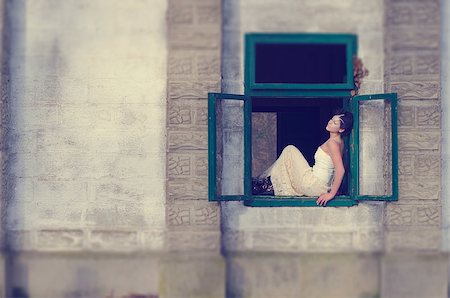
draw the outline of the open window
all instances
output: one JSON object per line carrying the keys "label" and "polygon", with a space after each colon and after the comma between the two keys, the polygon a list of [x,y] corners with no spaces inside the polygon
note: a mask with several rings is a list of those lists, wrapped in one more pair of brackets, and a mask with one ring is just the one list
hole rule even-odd
{"label": "open window", "polygon": [[[251,194],[251,178],[257,176],[276,160],[286,145],[295,144],[312,166],[315,149],[329,137],[324,127],[337,107],[354,113],[354,128],[352,134],[344,139],[346,151],[344,155],[345,177],[337,196],[326,206],[352,206],[362,200],[397,200],[397,123],[396,94],[384,94],[357,96],[352,97],[350,93],[353,88],[353,57],[356,53],[356,36],[331,34],[248,34],[246,39],[245,91],[242,95],[232,94],[210,93],[208,98],[209,154],[209,200],[242,200],[247,206],[316,206],[316,197],[255,196]],[[372,147],[381,144],[382,149]]]}

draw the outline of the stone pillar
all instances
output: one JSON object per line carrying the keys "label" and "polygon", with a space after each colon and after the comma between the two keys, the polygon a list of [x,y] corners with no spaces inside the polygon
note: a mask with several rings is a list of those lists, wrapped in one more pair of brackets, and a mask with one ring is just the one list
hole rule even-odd
{"label": "stone pillar", "polygon": [[[173,254],[166,260],[163,272],[164,287],[160,295],[171,297],[186,296],[224,296],[224,278],[216,278],[224,275],[224,267],[220,252],[220,224],[218,204],[209,202],[207,196],[208,187],[207,166],[208,151],[207,114],[207,92],[220,92],[221,0],[169,0],[168,5],[168,69],[167,132],[168,139],[167,150],[167,182],[166,217],[168,233],[167,238],[167,249]],[[197,262],[205,265],[197,266]]]}
{"label": "stone pillar", "polygon": [[444,0],[441,3],[441,18],[442,22],[441,39],[441,102],[442,118],[441,122],[442,128],[442,175],[441,179],[442,191],[442,211],[443,245],[443,249],[448,252],[450,249],[450,188],[448,184],[448,178],[450,174],[450,92],[450,10],[450,1]]}
{"label": "stone pillar", "polygon": [[399,162],[399,201],[387,204],[384,214],[385,232],[385,248],[388,255],[381,261],[381,297],[447,297],[447,267],[446,256],[441,255],[441,215],[442,197],[440,192],[441,164],[441,105],[439,85],[440,81],[440,52],[439,37],[441,24],[440,15],[440,4],[438,0],[421,1],[417,0],[385,0],[385,21],[384,36],[386,57],[384,73],[386,92],[398,92]]}

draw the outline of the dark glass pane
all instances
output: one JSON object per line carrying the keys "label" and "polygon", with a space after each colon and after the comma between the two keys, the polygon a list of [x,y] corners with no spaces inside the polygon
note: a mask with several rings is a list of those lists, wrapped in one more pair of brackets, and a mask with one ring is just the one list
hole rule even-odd
{"label": "dark glass pane", "polygon": [[267,44],[261,43],[255,45],[255,83],[294,83],[309,84],[346,83],[347,79],[346,60],[346,45],[342,44]]}

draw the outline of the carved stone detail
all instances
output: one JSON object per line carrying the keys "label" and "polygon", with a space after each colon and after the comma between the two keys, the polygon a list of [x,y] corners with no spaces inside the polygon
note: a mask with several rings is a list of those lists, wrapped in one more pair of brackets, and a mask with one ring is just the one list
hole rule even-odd
{"label": "carved stone detail", "polygon": [[399,181],[399,194],[400,200],[407,200],[411,199],[422,200],[438,200],[440,196],[440,187],[439,182],[435,180],[427,181],[421,179],[420,181],[416,181],[412,182],[408,181]]}
{"label": "carved stone detail", "polygon": [[190,225],[191,221],[191,218],[190,207],[186,205],[171,204],[173,205],[168,206],[168,221],[169,225],[174,226],[183,226]]}
{"label": "carved stone detail", "polygon": [[172,202],[178,201],[189,200],[207,200],[208,180],[203,178],[201,179],[191,179],[179,180],[181,179],[173,180],[168,180],[168,200]]}
{"label": "carved stone detail", "polygon": [[410,106],[399,105],[398,108],[398,123],[399,127],[410,127],[414,125],[414,107]]}
{"label": "carved stone detail", "polygon": [[402,75],[412,75],[413,73],[413,58],[410,56],[402,56],[399,55],[391,57],[390,68],[391,74]]}
{"label": "carved stone detail", "polygon": [[168,172],[170,176],[189,176],[191,173],[191,159],[189,156],[179,155],[169,155],[168,160]]}
{"label": "carved stone detail", "polygon": [[83,232],[80,230],[42,230],[37,232],[37,248],[45,250],[64,250],[81,249],[83,246]]}
{"label": "carved stone detail", "polygon": [[422,55],[416,57],[416,64],[417,74],[424,74],[428,75],[433,74],[439,74],[440,72],[440,60],[439,55]]}
{"label": "carved stone detail", "polygon": [[439,226],[440,224],[441,219],[440,214],[440,207],[438,206],[419,206],[417,209],[417,224],[424,225],[434,225]]}
{"label": "carved stone detail", "polygon": [[220,90],[220,86],[219,82],[169,82],[168,91],[168,95],[170,100],[174,100],[197,99],[207,99],[207,92],[216,92]]}
{"label": "carved stone detail", "polygon": [[440,142],[440,133],[433,131],[422,131],[418,132],[400,132],[398,135],[398,147],[399,151],[416,150],[438,150]]}
{"label": "carved stone detail", "polygon": [[437,99],[439,96],[439,83],[435,82],[394,82],[390,84],[390,91],[398,93],[399,99]]}
{"label": "carved stone detail", "polygon": [[218,206],[210,203],[207,204],[209,205],[200,206],[196,206],[195,209],[195,218],[194,220],[195,224],[200,225],[217,225],[218,223],[219,216],[218,215]]}
{"label": "carved stone detail", "polygon": [[208,161],[207,157],[196,157],[195,162],[195,175],[201,177],[206,177],[208,174]]}
{"label": "carved stone detail", "polygon": [[417,107],[416,111],[417,117],[417,125],[420,126],[437,127],[435,128],[440,127],[440,125],[441,115],[439,106],[434,106],[430,107]]}
{"label": "carved stone detail", "polygon": [[414,207],[413,206],[401,205],[395,205],[393,204],[388,206],[386,209],[385,219],[385,223],[389,225],[411,225],[413,222],[414,211]]}
{"label": "carved stone detail", "polygon": [[191,124],[191,110],[189,106],[171,105],[169,109],[169,124]]}
{"label": "carved stone detail", "polygon": [[399,155],[399,176],[402,178],[408,177],[412,177],[413,175],[413,156]]}
{"label": "carved stone detail", "polygon": [[414,168],[417,176],[424,177],[439,177],[440,171],[441,160],[439,155],[432,154],[428,154],[426,155],[422,155],[416,156],[414,164]]}
{"label": "carved stone detail", "polygon": [[168,139],[169,139],[168,145],[170,150],[175,150],[184,149],[191,150],[189,149],[196,150],[200,150],[198,149],[207,150],[208,146],[207,132],[202,133],[198,132],[183,132],[169,131]]}

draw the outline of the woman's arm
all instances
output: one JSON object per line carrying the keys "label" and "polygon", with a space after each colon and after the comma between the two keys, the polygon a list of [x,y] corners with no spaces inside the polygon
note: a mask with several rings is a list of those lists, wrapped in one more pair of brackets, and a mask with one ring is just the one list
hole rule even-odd
{"label": "woman's arm", "polygon": [[327,202],[334,198],[342,182],[345,172],[345,170],[339,146],[335,141],[331,140],[327,143],[327,150],[330,155],[334,165],[335,169],[335,173],[334,180],[331,186],[331,189],[329,193],[324,193],[320,195],[316,202],[318,205],[325,206]]}

